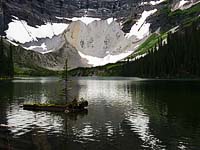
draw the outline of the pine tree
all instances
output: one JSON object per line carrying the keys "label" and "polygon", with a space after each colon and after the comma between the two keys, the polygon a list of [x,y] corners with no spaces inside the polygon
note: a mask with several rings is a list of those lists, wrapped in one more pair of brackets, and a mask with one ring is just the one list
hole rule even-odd
{"label": "pine tree", "polygon": [[3,39],[1,36],[0,45],[0,77],[13,77],[14,73],[13,57],[12,45],[10,45],[10,48],[8,52],[7,51],[6,47],[4,45]]}
{"label": "pine tree", "polygon": [[1,37],[0,44],[0,77],[6,76],[5,75],[5,61],[4,48],[3,37]]}
{"label": "pine tree", "polygon": [[14,69],[13,56],[13,48],[11,44],[10,43],[10,48],[9,55],[10,53],[9,60],[9,76],[12,77],[14,76]]}
{"label": "pine tree", "polygon": [[67,103],[68,99],[68,59],[66,59],[64,69],[64,73],[65,87],[65,91],[64,89],[65,93],[65,98]]}

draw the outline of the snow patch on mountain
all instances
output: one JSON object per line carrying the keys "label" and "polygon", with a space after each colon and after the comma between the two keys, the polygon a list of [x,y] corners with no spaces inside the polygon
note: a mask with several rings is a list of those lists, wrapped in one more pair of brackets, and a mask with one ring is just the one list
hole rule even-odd
{"label": "snow patch on mountain", "polygon": [[173,5],[171,9],[171,11],[174,11],[179,9],[182,10],[188,9],[193,6],[199,3],[200,3],[200,1],[194,1],[196,2],[189,0],[183,0],[179,1],[177,3],[173,4]]}
{"label": "snow patch on mountain", "polygon": [[108,24],[110,24],[115,21],[117,20],[113,18],[108,18],[107,21]]}
{"label": "snow patch on mountain", "polygon": [[152,6],[157,5],[164,2],[165,1],[167,0],[157,0],[159,1],[155,1],[145,2],[141,2],[140,6],[149,5],[154,5]]}
{"label": "snow patch on mountain", "polygon": [[150,23],[146,23],[146,20],[148,17],[158,11],[156,10],[158,9],[154,9],[149,11],[144,11],[141,16],[141,17],[132,27],[129,33],[126,34],[126,37],[129,38],[133,36],[135,36],[139,39],[143,39],[145,36],[149,35],[149,33]]}
{"label": "snow patch on mountain", "polygon": [[47,49],[47,47],[45,43],[43,43],[39,46],[32,46],[25,48],[28,50],[41,49],[43,49],[40,51],[46,51]]}
{"label": "snow patch on mountain", "polygon": [[85,58],[88,62],[89,65],[90,63],[93,67],[97,66],[101,66],[105,65],[109,63],[115,63],[120,60],[125,58],[131,54],[133,52],[131,51],[130,51],[116,55],[113,55],[109,54],[102,58],[92,56],[83,54],[82,52],[78,51],[79,55],[83,58]]}
{"label": "snow patch on mountain", "polygon": [[22,45],[21,46],[27,50],[30,50],[38,52],[44,54],[51,52],[57,51],[58,50],[63,47],[63,46],[66,42],[64,37],[63,34],[60,34],[60,35],[52,37],[51,39],[49,38],[44,38],[37,41],[31,42],[26,43]]}
{"label": "snow patch on mountain", "polygon": [[87,25],[93,22],[93,21],[97,21],[102,20],[100,18],[96,18],[84,16],[82,17],[76,17],[70,18],[56,17],[58,19],[64,19],[69,20],[73,22],[78,21],[80,21]]}
{"label": "snow patch on mountain", "polygon": [[184,6],[186,4],[190,2],[186,0],[182,0],[179,2],[179,6],[178,7],[180,8]]}
{"label": "snow patch on mountain", "polygon": [[26,21],[22,20],[20,20],[16,17],[15,16],[14,19],[11,20],[13,21],[8,24],[8,30],[5,31],[6,35],[6,36],[9,40],[18,42],[23,44],[27,42],[34,41],[38,41],[38,38],[52,38],[53,36],[61,34],[68,26],[68,24],[62,23],[49,23],[49,22],[44,25],[33,27],[28,25]]}
{"label": "snow patch on mountain", "polygon": [[19,46],[20,45],[8,39],[6,40],[11,44],[15,46]]}
{"label": "snow patch on mountain", "polygon": [[[93,22],[94,21],[99,21],[102,19],[98,18],[96,18],[84,16],[82,17],[75,17],[71,18],[57,17],[56,18],[61,20],[66,19],[64,20],[69,20],[73,22],[78,21],[80,21],[87,25]],[[106,19],[108,23],[109,24],[110,24],[117,19],[112,18],[109,18],[107,19]]]}

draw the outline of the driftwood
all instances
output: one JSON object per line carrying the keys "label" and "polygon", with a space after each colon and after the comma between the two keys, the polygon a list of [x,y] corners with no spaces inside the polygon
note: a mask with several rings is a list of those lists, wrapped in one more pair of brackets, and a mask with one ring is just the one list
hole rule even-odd
{"label": "driftwood", "polygon": [[61,105],[47,104],[25,104],[23,105],[23,109],[27,110],[40,111],[46,111],[61,112],[67,112],[65,113],[72,112],[80,112],[85,110],[85,106],[86,107],[88,106],[88,102],[86,101],[82,101],[78,102],[72,102],[65,105]]}

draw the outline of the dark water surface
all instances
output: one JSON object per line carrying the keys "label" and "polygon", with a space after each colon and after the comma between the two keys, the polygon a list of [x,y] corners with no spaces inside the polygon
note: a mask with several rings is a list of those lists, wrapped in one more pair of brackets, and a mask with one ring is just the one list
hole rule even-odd
{"label": "dark water surface", "polygon": [[36,102],[49,103],[65,103],[65,99],[61,94],[63,87],[63,82],[58,78],[21,78],[11,81],[0,81],[0,149],[29,150],[35,149],[42,150],[135,150],[142,149],[162,150],[160,149],[174,150],[178,149],[183,150],[200,150],[200,81],[174,80],[170,81],[162,80],[143,80],[135,78],[74,78],[69,82],[71,89],[69,94],[73,97],[83,98],[89,101],[88,113],[69,115],[62,113],[43,112],[43,111],[36,112],[23,110],[21,106],[24,103]]}

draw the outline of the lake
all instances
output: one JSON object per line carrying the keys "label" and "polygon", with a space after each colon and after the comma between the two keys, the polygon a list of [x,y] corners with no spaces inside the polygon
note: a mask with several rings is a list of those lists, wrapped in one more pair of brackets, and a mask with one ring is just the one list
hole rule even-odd
{"label": "lake", "polygon": [[83,98],[89,101],[88,111],[80,114],[70,114],[39,111],[27,111],[22,108],[22,104],[36,102],[61,104],[67,102],[62,93],[64,86],[64,81],[56,77],[35,77],[31,78],[25,77],[23,78],[17,78],[12,81],[0,81],[0,149],[33,150],[99,150],[154,150],[174,150],[178,149],[183,150],[198,150],[200,146],[200,81],[196,80],[151,80],[135,78],[119,78],[99,77],[71,78],[68,84],[70,98]]}

